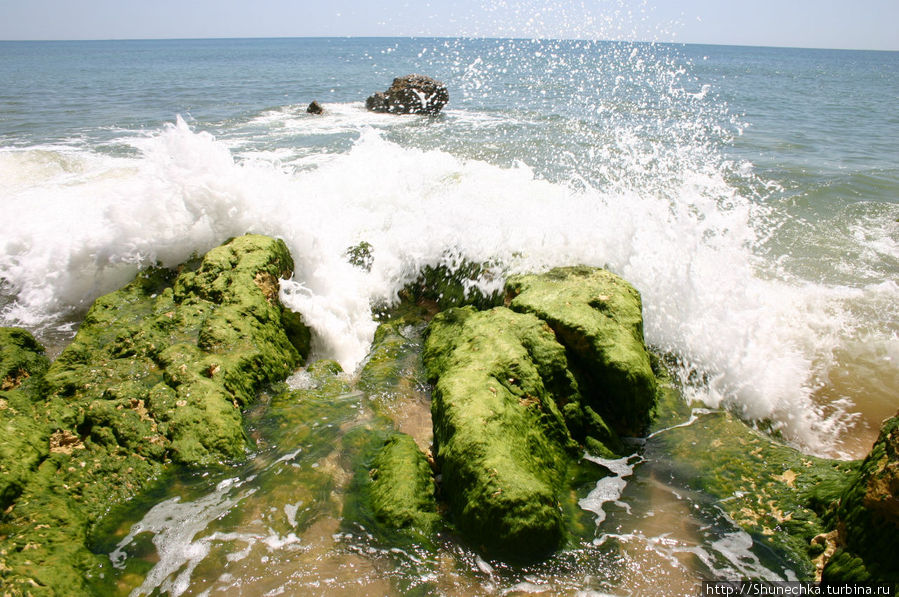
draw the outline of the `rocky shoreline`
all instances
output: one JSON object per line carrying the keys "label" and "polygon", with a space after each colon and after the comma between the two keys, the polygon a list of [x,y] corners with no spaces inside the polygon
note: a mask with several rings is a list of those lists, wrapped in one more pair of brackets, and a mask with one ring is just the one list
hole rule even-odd
{"label": "rocky shoreline", "polygon": [[[667,379],[663,365],[644,345],[639,293],[625,281],[604,270],[576,267],[508,279],[503,297],[478,297],[476,308],[460,295],[450,308],[425,298],[444,279],[432,272],[406,294],[430,309],[408,303],[382,324],[358,380],[365,389],[406,382],[400,360],[419,353],[432,393],[433,446],[427,455],[386,407],[366,431],[343,436],[341,452],[353,473],[342,517],[364,526],[386,543],[428,545],[448,529],[485,555],[514,563],[533,561],[569,545],[591,528],[577,502],[577,489],[611,472],[583,457],[621,458],[633,451],[626,439],[657,432],[657,448],[666,451],[698,489],[717,501],[735,524],[794,564],[798,578],[809,580],[899,583],[891,557],[899,541],[899,416],[886,421],[876,444],[864,462],[840,462],[809,457],[754,430],[726,412],[708,413],[683,426],[690,411]],[[96,300],[72,342],[52,364],[29,333],[16,329],[0,329],[0,510],[0,578],[4,595],[100,595],[93,573],[106,557],[90,550],[91,537],[114,505],[126,503],[175,470],[219,466],[244,459],[254,440],[246,434],[244,415],[260,392],[285,379],[308,357],[311,333],[299,316],[280,305],[278,279],[291,277],[294,264],[283,241],[246,234],[175,270],[147,269],[126,287]],[[306,367],[314,382],[308,390],[279,393],[269,405],[273,416],[283,411],[285,435],[299,434],[324,412],[340,412],[351,392],[336,363],[321,361]],[[400,327],[426,326],[424,347],[411,349]],[[311,471],[301,477],[310,487],[329,482],[323,472]]]}

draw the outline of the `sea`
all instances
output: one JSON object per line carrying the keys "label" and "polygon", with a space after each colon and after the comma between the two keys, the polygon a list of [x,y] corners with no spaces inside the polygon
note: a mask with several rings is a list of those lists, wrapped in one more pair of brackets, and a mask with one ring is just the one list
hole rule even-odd
{"label": "sea", "polygon": [[[646,342],[669,362],[686,400],[709,409],[724,409],[809,454],[846,459],[864,456],[882,421],[899,409],[899,52],[859,51],[545,39],[422,38],[283,38],[52,42],[0,42],[0,324],[29,328],[55,356],[71,338],[92,300],[127,283],[143,266],[178,264],[239,234],[254,232],[283,238],[297,263],[294,277],[282,282],[282,300],[313,327],[315,357],[336,359],[350,375],[365,358],[376,327],[375,312],[398,302],[399,292],[427,266],[456,267],[467,261],[491,265],[471,286],[494,292],[508,275],[578,264],[605,267],[629,280],[642,293]],[[199,580],[184,545],[210,547],[200,527],[181,542],[174,566],[153,574],[131,594],[290,594],[317,585],[322,594],[356,587],[333,560],[329,572],[312,566],[324,552],[304,550],[310,539],[237,541],[228,563],[253,549],[306,553],[304,566],[278,565],[283,583],[248,588],[259,564]],[[748,535],[714,526],[708,537],[633,531],[644,547],[626,565],[646,575],[645,557],[689,586],[704,575],[741,574],[758,559]],[[521,592],[613,593],[632,585],[571,564],[561,571],[497,572],[497,566],[455,545],[447,551],[455,566],[450,586],[470,594]],[[364,99],[408,73],[423,73],[446,83],[450,101],[437,117],[367,113]],[[377,557],[356,546],[351,567],[379,593]],[[373,247],[370,270],[348,264],[347,249],[364,241]],[[247,481],[231,479],[209,487],[217,505],[241,500],[223,495]],[[314,99],[325,108],[322,116],[305,112]],[[782,568],[767,567],[773,577],[790,579]]]}

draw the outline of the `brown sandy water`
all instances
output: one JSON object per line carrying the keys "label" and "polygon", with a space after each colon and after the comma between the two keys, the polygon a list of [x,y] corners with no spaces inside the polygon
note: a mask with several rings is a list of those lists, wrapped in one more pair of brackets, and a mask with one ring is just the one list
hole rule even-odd
{"label": "brown sandy water", "polygon": [[854,459],[862,458],[870,451],[884,419],[894,416],[899,412],[899,361],[878,350],[868,348],[860,342],[839,351],[835,356],[838,363],[831,368],[825,385],[815,395],[816,403],[826,405],[851,398],[852,405],[848,408],[852,421],[837,439],[837,444],[846,457]]}

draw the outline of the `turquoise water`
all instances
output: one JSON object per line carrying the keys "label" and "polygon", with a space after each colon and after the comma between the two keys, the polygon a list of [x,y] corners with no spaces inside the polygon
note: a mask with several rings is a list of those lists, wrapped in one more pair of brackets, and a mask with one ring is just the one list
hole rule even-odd
{"label": "turquoise water", "polygon": [[[24,325],[57,350],[70,338],[90,301],[128,281],[140,267],[159,261],[170,266],[246,231],[276,235],[286,240],[298,264],[295,278],[282,283],[282,299],[314,326],[316,355],[338,359],[349,373],[365,358],[374,330],[371,306],[390,301],[424,266],[457,263],[460,258],[498,264],[480,285],[496,289],[505,274],[580,263],[607,267],[629,279],[642,292],[648,343],[675,358],[686,396],[778,429],[786,440],[811,453],[851,458],[866,453],[880,421],[899,405],[899,53],[539,40],[337,38],[80,42],[0,42],[0,311],[3,325]],[[446,591],[477,594],[499,590],[640,590],[647,573],[688,591],[702,575],[790,575],[770,561],[707,503],[660,489],[652,464],[629,461],[624,468],[650,471],[631,479],[594,547],[568,553],[530,572],[497,570],[458,546],[449,545]],[[192,559],[186,570],[210,568],[204,581],[195,576],[190,595],[210,587],[300,588],[331,574],[342,591],[355,586],[356,571],[378,592],[397,555],[369,554],[363,541],[333,555],[336,522],[323,519],[304,535],[266,538],[250,530],[228,530],[213,551],[233,565],[221,578],[213,565]],[[410,71],[429,74],[447,83],[451,102],[436,118],[370,114],[363,99]],[[225,503],[268,507],[242,476],[189,494],[216,507],[199,511],[199,521]],[[347,265],[344,250],[364,240],[374,246],[371,272]],[[264,581],[253,575],[269,556],[284,574]],[[177,569],[185,543],[176,538],[166,561]],[[622,560],[602,543],[631,544]],[[323,117],[304,113],[312,99],[325,105]],[[414,580],[416,555],[410,554],[402,569]],[[209,534],[190,545],[209,550]],[[242,550],[262,550],[245,561]]]}

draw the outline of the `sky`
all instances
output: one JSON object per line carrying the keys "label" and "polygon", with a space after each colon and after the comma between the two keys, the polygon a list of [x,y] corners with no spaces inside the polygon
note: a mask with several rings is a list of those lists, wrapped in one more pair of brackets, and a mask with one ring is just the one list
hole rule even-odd
{"label": "sky", "polygon": [[503,0],[327,0],[321,3],[293,0],[0,0],[0,40],[193,38],[228,37],[383,36],[449,36],[577,38],[825,48],[899,50],[899,0],[753,0],[745,3],[725,0]]}

